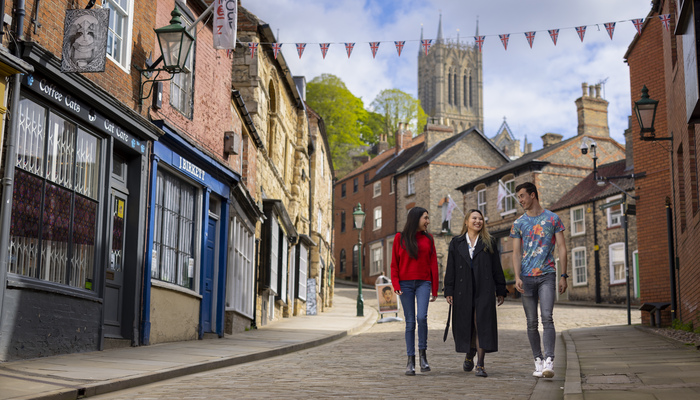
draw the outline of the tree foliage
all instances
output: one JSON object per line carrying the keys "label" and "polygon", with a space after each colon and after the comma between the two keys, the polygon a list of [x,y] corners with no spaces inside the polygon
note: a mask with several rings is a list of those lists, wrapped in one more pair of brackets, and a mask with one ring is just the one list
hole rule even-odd
{"label": "tree foliage", "polygon": [[419,133],[425,125],[427,121],[427,115],[422,108],[419,101],[409,94],[397,89],[385,89],[378,95],[370,105],[370,109],[375,112],[384,116],[387,133],[395,132],[398,128],[398,123],[408,123],[409,129],[415,133]]}

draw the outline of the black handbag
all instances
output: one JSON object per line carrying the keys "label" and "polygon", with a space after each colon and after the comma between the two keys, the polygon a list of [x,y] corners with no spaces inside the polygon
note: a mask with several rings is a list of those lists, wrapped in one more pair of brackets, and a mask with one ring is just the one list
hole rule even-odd
{"label": "black handbag", "polygon": [[451,313],[452,305],[450,304],[449,306],[448,317],[444,333],[443,337],[443,341],[445,342],[447,338],[449,330],[450,325]]}

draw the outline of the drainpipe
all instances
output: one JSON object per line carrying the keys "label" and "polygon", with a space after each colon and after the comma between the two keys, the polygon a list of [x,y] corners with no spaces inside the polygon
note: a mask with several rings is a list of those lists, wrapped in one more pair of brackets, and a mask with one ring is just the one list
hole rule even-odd
{"label": "drainpipe", "polygon": [[599,254],[599,247],[598,243],[596,209],[595,202],[594,200],[592,204],[593,216],[593,222],[594,244],[594,259],[595,295],[595,303],[599,305],[602,301],[601,292],[601,270]]}
{"label": "drainpipe", "polygon": [[[19,121],[18,103],[20,98],[21,74],[13,74],[12,81],[12,94],[11,105],[12,109],[11,124],[7,142],[5,160],[5,175],[2,179],[2,200],[0,204],[0,228],[0,272],[0,332],[2,332],[2,324],[4,297],[5,292],[9,259],[9,237],[11,221],[11,207],[13,192],[14,169],[16,160],[16,148],[15,144]],[[16,35],[21,43],[23,36],[23,30],[25,11],[25,4],[24,0],[18,0],[16,3],[15,15],[16,25]],[[20,57],[20,50],[19,45],[16,45],[14,50],[15,56]]]}

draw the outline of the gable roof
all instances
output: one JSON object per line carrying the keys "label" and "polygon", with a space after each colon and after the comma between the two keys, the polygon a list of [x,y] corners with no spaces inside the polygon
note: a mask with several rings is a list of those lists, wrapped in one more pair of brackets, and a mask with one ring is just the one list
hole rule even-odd
{"label": "gable roof", "polygon": [[396,172],[397,175],[401,175],[411,171],[419,167],[430,163],[462,139],[471,134],[477,135],[483,139],[487,143],[491,146],[493,150],[503,157],[504,160],[509,161],[509,157],[478,129],[475,126],[458,134],[443,140],[434,145],[430,148],[425,150],[425,152],[414,160]]}
{"label": "gable roof", "polygon": [[419,143],[401,151],[399,154],[378,169],[375,175],[369,182],[373,182],[395,174],[398,169],[400,169],[423,151],[425,145],[424,141]]}
{"label": "gable roof", "polygon": [[[549,207],[550,210],[555,211],[602,199],[621,193],[619,189],[609,183],[599,187],[594,179],[592,172],[582,180],[582,181]],[[602,165],[598,167],[598,177],[624,176],[632,172],[626,169],[626,160],[623,159],[618,161]],[[634,190],[634,178],[627,178],[625,179],[616,179],[614,183],[626,191]]]}
{"label": "gable roof", "polygon": [[[515,140],[514,136],[509,126],[506,121],[505,116],[502,124],[497,131],[496,135],[491,139],[495,142],[497,142],[499,138],[503,138],[504,135],[506,139],[507,139],[511,141]],[[505,132],[505,135],[502,134]]]}

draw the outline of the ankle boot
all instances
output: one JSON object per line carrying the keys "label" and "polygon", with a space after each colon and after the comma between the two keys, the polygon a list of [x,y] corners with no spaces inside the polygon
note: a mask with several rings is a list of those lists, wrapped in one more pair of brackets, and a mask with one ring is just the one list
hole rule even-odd
{"label": "ankle boot", "polygon": [[430,367],[427,360],[426,349],[421,349],[423,350],[419,350],[419,357],[421,372],[424,372],[431,371]]}
{"label": "ankle boot", "polygon": [[415,356],[408,356],[408,360],[405,374],[408,375],[415,375]]}

